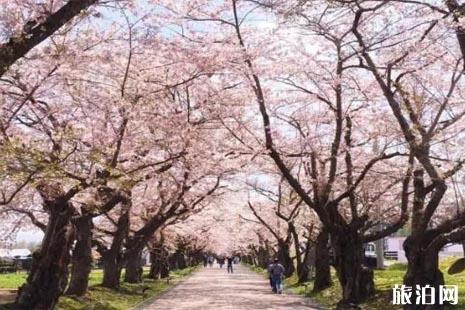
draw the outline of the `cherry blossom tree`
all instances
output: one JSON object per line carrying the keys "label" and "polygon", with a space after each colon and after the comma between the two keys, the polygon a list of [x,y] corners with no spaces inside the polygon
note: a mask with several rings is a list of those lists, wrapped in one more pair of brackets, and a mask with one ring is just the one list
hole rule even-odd
{"label": "cherry blossom tree", "polygon": [[[70,31],[72,27],[71,22],[75,17],[84,16],[83,12],[99,2],[98,0],[72,0],[70,1],[46,1],[41,3],[37,3],[33,1],[2,1],[0,13],[0,33],[1,37],[0,50],[0,76],[4,75],[8,70],[17,60],[22,58],[35,47],[52,36],[61,29],[64,32]],[[67,29],[63,29],[65,25]]]}
{"label": "cherry blossom tree", "polygon": [[125,255],[126,266],[125,281],[132,283],[140,282],[142,279],[138,262],[143,249],[152,236],[160,229],[165,226],[184,219],[194,212],[198,212],[204,207],[207,202],[209,197],[213,195],[220,185],[221,176],[206,176],[192,177],[189,172],[181,170],[181,175],[168,175],[163,178],[165,180],[157,182],[149,187],[143,185],[146,196],[141,197],[148,197],[148,201],[144,202],[133,202],[135,206],[142,208],[138,209],[133,208],[132,212],[143,212],[143,223],[136,228],[134,234],[130,234],[127,241]]}
{"label": "cherry blossom tree", "polygon": [[[463,32],[459,22],[459,9],[456,2],[447,2],[445,8],[435,4],[427,5],[396,2],[363,5],[357,3],[355,7],[349,8],[352,21],[351,31],[357,42],[356,48],[361,61],[359,67],[368,71],[378,87],[379,93],[390,108],[402,133],[405,147],[414,158],[414,189],[412,207],[411,234],[403,245],[409,262],[404,281],[407,285],[424,285],[428,284],[437,288],[445,282],[438,266],[438,251],[448,243],[463,240],[463,212],[449,214],[447,210],[448,188],[452,176],[462,169],[464,159],[456,147],[462,138],[464,113],[462,100],[463,94]],[[387,29],[369,29],[377,19],[373,15],[382,16],[393,13],[414,18],[408,23],[403,20],[395,20]],[[425,306],[411,306],[416,309]]]}
{"label": "cherry blossom tree", "polygon": [[[169,163],[172,157],[177,157],[176,148],[168,149],[158,143],[161,134],[149,127],[140,127],[143,122],[140,114],[153,119],[153,110],[148,113],[148,105],[142,101],[166,99],[167,93],[155,89],[150,98],[137,93],[137,83],[131,75],[132,47],[131,30],[128,39],[123,41],[130,44],[128,54],[123,48],[120,54],[115,54],[113,67],[103,65],[98,75],[93,71],[85,70],[85,65],[94,64],[105,59],[87,57],[96,50],[88,50],[89,54],[82,54],[72,62],[45,62],[50,59],[38,59],[38,63],[46,63],[50,69],[41,79],[42,72],[38,71],[40,87],[47,78],[47,88],[38,88],[24,79],[32,80],[35,75],[18,75],[9,79],[9,96],[20,105],[9,118],[16,120],[15,126],[9,129],[17,136],[30,136],[17,151],[17,156],[28,145],[29,151],[21,156],[28,158],[31,167],[39,167],[42,174],[36,177],[38,182],[35,188],[42,196],[46,212],[51,213],[47,226],[59,225],[53,229],[47,229],[42,249],[49,251],[57,250],[56,255],[52,253],[42,253],[42,258],[51,263],[37,264],[41,269],[36,271],[47,277],[55,275],[47,270],[49,264],[56,271],[57,281],[62,281],[57,292],[48,291],[53,297],[28,298],[33,295],[28,289],[41,286],[31,283],[21,291],[18,303],[31,305],[38,301],[53,305],[56,299],[66,286],[68,256],[73,237],[71,224],[73,216],[82,215],[81,219],[73,221],[78,224],[85,217],[88,226],[90,219],[128,199],[123,197],[129,192],[124,182],[134,183],[158,172],[158,166]],[[97,212],[89,211],[87,207],[77,209],[71,201],[77,194],[95,189],[114,196],[107,199],[111,204],[96,202],[92,207],[104,206]],[[109,104],[97,106],[102,115],[97,115],[95,109],[95,100],[102,100]],[[146,82],[163,89],[167,82],[161,80],[156,82],[150,81]],[[167,118],[167,110],[159,109],[160,120],[173,121]],[[158,146],[151,151],[148,143],[142,144],[151,137]],[[40,276],[31,276],[30,280],[39,283],[45,280]],[[83,95],[82,91],[85,86],[92,84],[91,88]],[[38,89],[38,93],[31,93],[29,86]],[[105,52],[105,46],[99,47],[98,53]],[[66,56],[74,52],[71,48],[65,52]],[[97,82],[107,77],[106,83]],[[116,71],[107,71],[105,76],[105,69],[116,69]],[[70,233],[62,234],[63,228]],[[6,138],[13,139],[7,134],[3,134]],[[58,262],[63,264],[59,266],[52,265]],[[15,88],[22,92],[11,92]],[[47,246],[47,242],[51,242],[54,246]],[[58,183],[52,179],[62,179]],[[166,102],[172,105],[172,99]],[[142,132],[137,128],[146,128]],[[67,238],[65,242],[59,238]]]}
{"label": "cherry blossom tree", "polygon": [[[404,245],[409,265],[403,282],[410,286],[429,284],[437,288],[445,282],[438,266],[438,253],[446,244],[465,240],[465,215],[460,207],[458,181],[463,175],[464,110],[463,106],[465,39],[463,24],[463,5],[454,0],[442,2],[394,1],[147,1],[0,1],[0,212],[9,222],[3,228],[11,239],[22,224],[37,226],[46,234],[26,283],[20,290],[16,305],[33,309],[52,309],[68,284],[68,266],[72,264],[68,294],[83,295],[87,289],[92,247],[96,246],[104,263],[103,286],[118,288],[122,268],[126,268],[125,281],[141,282],[140,256],[148,246],[154,265],[151,277],[165,277],[170,268],[194,264],[203,252],[230,255],[240,252],[264,268],[273,254],[284,262],[289,276],[293,271],[292,253],[296,256],[299,280],[307,280],[310,250],[315,248],[316,292],[330,286],[329,249],[333,249],[335,266],[343,294],[339,309],[350,308],[374,294],[373,272],[363,265],[363,245],[395,232],[410,220],[411,232]],[[253,190],[264,197],[245,197],[244,174],[248,180],[266,176],[264,184],[252,183]],[[222,197],[227,194],[242,202],[237,206]]]}
{"label": "cherry blossom tree", "polygon": [[[309,269],[314,266],[304,266],[304,263],[309,261],[308,255],[311,255],[310,248],[313,247],[312,240],[309,236],[315,225],[302,225],[301,222],[308,223],[309,212],[302,207],[302,200],[291,190],[283,184],[284,180],[280,180],[276,189],[271,189],[265,188],[257,184],[250,184],[254,192],[267,199],[256,202],[248,201],[248,205],[253,215],[259,223],[269,231],[277,243],[278,249],[276,255],[285,268],[286,272],[286,276],[291,276],[295,271],[293,258],[291,258],[292,250],[295,255],[297,272],[300,282],[308,281],[309,277]],[[303,235],[307,236],[304,248],[306,251],[302,251],[301,242]],[[273,179],[270,175],[266,181],[268,182]],[[324,245],[327,247],[327,241]],[[329,272],[329,263],[328,268],[327,272]]]}
{"label": "cherry blossom tree", "polygon": [[[333,141],[328,151],[327,160],[319,157],[315,148],[303,153],[297,153],[299,157],[307,157],[306,162],[302,160],[302,170],[299,165],[292,166],[292,154],[276,146],[277,136],[268,109],[271,104],[278,104],[280,99],[272,88],[277,85],[267,81],[274,75],[266,70],[273,65],[273,57],[269,55],[277,50],[274,40],[262,42],[254,36],[252,40],[246,40],[253,35],[254,27],[246,24],[247,18],[255,8],[244,2],[234,1],[212,9],[205,6],[186,14],[190,20],[214,23],[223,27],[224,33],[229,35],[228,48],[234,50],[231,69],[244,78],[243,82],[247,87],[240,89],[255,96],[263,122],[265,141],[262,145],[281,173],[301,199],[316,212],[323,226],[331,236],[332,245],[335,250],[336,264],[339,280],[344,290],[341,306],[359,302],[374,293],[373,273],[362,266],[363,243],[382,237],[400,228],[407,220],[407,196],[410,180],[410,168],[401,171],[382,188],[370,193],[368,185],[370,179],[375,178],[373,167],[379,167],[383,162],[403,154],[394,149],[390,152],[390,141],[382,141],[385,147],[375,148],[376,139],[366,137],[366,133],[355,131],[354,123],[364,106],[355,104],[359,100],[363,102],[369,98],[364,90],[357,92],[357,81],[348,75],[347,84],[356,92],[345,95],[342,84],[345,77],[342,50],[338,48],[338,38],[329,36],[328,40],[335,50],[333,61],[334,65],[334,74],[328,76],[326,80],[317,81],[318,91],[310,91],[311,98],[321,102],[329,108],[329,112],[334,118],[335,129],[330,135]],[[375,205],[377,200],[390,190],[398,190],[403,198],[401,205],[397,207],[397,217],[382,231],[375,232],[371,230],[373,223],[370,218],[369,208],[364,208],[362,199],[357,198],[363,193],[368,194],[370,207]],[[310,178],[310,190],[305,189],[305,185],[298,171]],[[361,118],[372,118],[369,109]],[[358,59],[351,52],[346,60]],[[387,163],[383,167],[387,173],[386,169],[392,168],[392,164]],[[368,160],[354,161],[355,153],[359,159],[372,158]],[[262,46],[270,46],[269,50],[263,51]],[[345,176],[336,180],[336,176],[341,174]],[[327,72],[328,60],[325,67],[321,66]],[[274,33],[274,38],[279,37],[279,33]],[[327,135],[321,141],[328,141]],[[210,18],[213,16],[223,16],[219,18]],[[354,82],[354,87],[349,83]],[[335,95],[330,97],[330,92]]]}

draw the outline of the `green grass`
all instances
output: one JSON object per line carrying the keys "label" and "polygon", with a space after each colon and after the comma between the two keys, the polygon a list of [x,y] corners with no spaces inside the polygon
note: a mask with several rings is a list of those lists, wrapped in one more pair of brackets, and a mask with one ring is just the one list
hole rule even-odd
{"label": "green grass", "polygon": [[459,305],[463,308],[461,309],[465,308],[465,272],[462,272],[458,274],[452,275],[447,274],[447,270],[449,267],[457,258],[449,258],[440,262],[440,267],[445,277],[445,283],[451,285],[458,285],[459,293],[458,291],[459,301]]}
{"label": "green grass", "polygon": [[97,284],[101,282],[103,274],[101,270],[95,270],[92,274],[89,281],[91,286],[87,295],[81,298],[61,297],[56,308],[58,310],[124,310],[131,309],[139,303],[148,298],[156,296],[163,292],[177,280],[179,280],[193,272],[197,268],[188,268],[181,270],[175,270],[170,273],[171,282],[168,284],[167,280],[155,280],[144,277],[143,283],[137,284],[131,284],[122,282],[119,290],[114,290],[102,287]]}
{"label": "green grass", "polygon": [[[119,290],[114,290],[102,287],[100,285],[103,275],[103,270],[93,270],[90,275],[89,282],[90,287],[87,295],[79,298],[65,296],[61,297],[56,308],[58,310],[124,310],[131,309],[144,300],[157,295],[161,293],[174,283],[193,272],[196,268],[192,267],[181,270],[175,270],[170,273],[170,283],[165,280],[155,280],[144,277],[143,283],[137,284],[131,284],[122,282]],[[16,288],[25,282],[25,274],[5,274],[0,276],[0,288]]]}
{"label": "green grass", "polygon": [[[122,283],[121,287],[118,291],[98,286],[93,286],[89,289],[89,293],[85,297],[81,298],[61,297],[56,308],[58,310],[80,310],[95,309],[116,310],[130,309],[145,299],[163,292],[169,285],[166,281],[158,281],[145,279],[143,284],[134,284]],[[145,287],[147,290],[143,296],[142,292]]]}
{"label": "green grass", "polygon": [[[27,276],[27,272],[21,271],[22,272],[0,274],[0,289],[16,289],[22,285],[26,280]],[[91,273],[89,277],[89,285],[96,285],[100,283],[102,279],[103,275],[103,270],[99,269],[94,269]]]}
{"label": "green grass", "polygon": [[[392,310],[403,309],[400,307],[391,304],[392,296],[392,289],[395,284],[402,284],[404,275],[406,271],[406,264],[395,263],[384,270],[374,270],[375,285],[377,290],[375,296],[360,306],[363,309]],[[305,283],[299,284],[296,274],[285,280],[285,287],[291,290],[293,293],[313,298],[316,302],[329,309],[335,309],[337,302],[341,299],[342,291],[335,274],[335,271],[332,267],[331,272],[334,285],[327,289],[316,294],[312,293],[313,285],[312,281]],[[440,261],[440,268],[444,275],[446,284],[453,285],[458,285],[459,289],[459,303],[456,309],[465,309],[465,272],[454,275],[447,274],[447,270],[452,263],[457,259],[455,258],[448,258]],[[253,270],[259,273],[266,274],[266,270],[255,266],[248,266]]]}
{"label": "green grass", "polygon": [[253,265],[249,265],[247,264],[248,267],[255,272],[260,274],[267,275],[267,270],[262,268],[258,266]]}
{"label": "green grass", "polygon": [[0,274],[0,289],[16,289],[20,286],[25,282],[27,277],[27,273],[25,272],[20,272],[16,273],[12,273]]}
{"label": "green grass", "polygon": [[[21,271],[22,272],[0,274],[0,289],[16,289],[26,282],[27,272]],[[89,277],[89,284],[90,286],[99,284],[103,277],[103,270],[99,269],[93,269]]]}

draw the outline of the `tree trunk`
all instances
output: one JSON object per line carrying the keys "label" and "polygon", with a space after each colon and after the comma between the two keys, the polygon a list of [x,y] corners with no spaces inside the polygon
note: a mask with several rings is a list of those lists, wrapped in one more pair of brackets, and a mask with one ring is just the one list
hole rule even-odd
{"label": "tree trunk", "polygon": [[153,251],[151,252],[150,253],[150,260],[151,264],[148,277],[152,279],[158,279],[160,278],[160,274],[162,263],[162,262],[157,252]]}
{"label": "tree trunk", "polygon": [[125,258],[126,265],[124,281],[130,283],[138,283],[142,282],[142,275],[143,271],[142,262],[142,255],[143,247],[136,247],[138,248],[133,248],[128,252],[126,253]]}
{"label": "tree trunk", "polygon": [[66,203],[54,201],[49,203],[46,207],[50,214],[47,227],[40,251],[34,257],[33,267],[30,272],[26,283],[19,289],[16,304],[19,309],[31,309],[44,310],[53,309],[58,299],[63,293],[66,287],[68,279],[68,265],[70,261],[70,251],[73,240],[73,228],[70,222],[70,219],[74,211],[70,203]]}
{"label": "tree trunk", "polygon": [[350,228],[346,228],[331,235],[331,239],[335,254],[335,265],[339,281],[343,291],[342,299],[338,304],[338,309],[360,309],[357,305],[361,302],[374,295],[375,291],[373,276],[373,271],[363,266],[363,243],[357,231],[354,231]]}
{"label": "tree trunk", "polygon": [[284,272],[285,277],[290,277],[293,273],[295,271],[295,267],[294,266],[293,261],[290,255],[290,247],[289,242],[280,242],[278,251],[277,256],[277,257],[279,261],[283,266],[285,270],[285,274]]}
{"label": "tree trunk", "polygon": [[[297,274],[299,279],[299,283],[306,282],[308,279],[309,269],[304,267],[304,264],[301,251],[299,237],[295,227],[293,223],[291,222],[287,225],[289,225],[289,230],[292,235],[294,243],[294,248],[296,255],[296,266]],[[307,253],[307,249],[306,248],[306,253],[304,253],[304,257],[305,259]],[[307,245],[308,247],[308,242]]]}
{"label": "tree trunk", "polygon": [[301,283],[308,282],[312,278],[312,274],[314,269],[315,261],[315,247],[311,246],[310,242],[307,242],[307,246],[303,259],[300,271],[298,269],[298,282]]}
{"label": "tree trunk", "polygon": [[152,279],[159,279],[160,277],[160,268],[161,266],[157,259],[153,257],[155,255],[152,251],[150,254],[150,261],[151,263],[149,272],[148,277]]}
{"label": "tree trunk", "polygon": [[318,235],[315,246],[315,258],[314,262],[315,270],[315,275],[313,291],[318,292],[324,290],[332,285],[330,270],[330,255],[328,245],[329,235],[326,229],[322,229]]}
{"label": "tree trunk", "polygon": [[244,256],[243,257],[242,261],[243,260],[245,264],[253,265],[254,263],[254,258],[253,260],[252,255],[248,254]]}
{"label": "tree trunk", "polygon": [[185,269],[187,266],[186,260],[184,254],[178,251],[174,253],[174,258],[176,261],[177,270],[178,269]]}
{"label": "tree trunk", "polygon": [[113,251],[109,251],[102,257],[103,261],[103,275],[102,286],[109,288],[113,288],[114,289],[119,288],[122,268],[121,263],[121,253]]}
{"label": "tree trunk", "polygon": [[175,270],[178,269],[177,262],[176,258],[175,258],[174,254],[172,254],[168,256],[168,261],[167,259],[168,265],[170,267],[167,267],[171,270]]}
{"label": "tree trunk", "polygon": [[72,267],[70,284],[66,292],[67,295],[84,296],[86,293],[88,288],[89,276],[92,266],[92,231],[93,225],[91,217],[83,216],[73,221],[75,227],[77,240],[73,251],[72,260]]}
{"label": "tree trunk", "polygon": [[123,243],[127,236],[129,227],[129,214],[130,204],[127,206],[125,206],[123,213],[118,220],[117,229],[114,235],[110,249],[101,251],[103,261],[104,269],[103,275],[102,286],[110,288],[119,288],[120,284],[121,273],[123,260],[122,253],[122,249]]}
{"label": "tree trunk", "polygon": [[168,278],[169,276],[170,270],[169,265],[167,259],[162,265],[160,269],[160,277],[161,279]]}
{"label": "tree trunk", "polygon": [[194,252],[196,253],[191,253],[188,257],[188,265],[189,267],[193,267],[197,266],[201,263],[202,259],[202,255],[201,252]]}
{"label": "tree trunk", "polygon": [[141,255],[143,250],[147,243],[163,225],[167,219],[161,215],[157,215],[153,217],[126,242],[127,250],[125,254],[126,269],[125,278],[125,282],[134,283],[140,283],[142,280],[142,276]]}
{"label": "tree trunk", "polygon": [[268,252],[264,247],[260,246],[258,249],[256,257],[257,262],[256,265],[263,268],[267,268],[269,263],[269,256],[270,256]]}
{"label": "tree trunk", "polygon": [[153,279],[165,278],[169,276],[168,258],[169,254],[163,245],[163,239],[157,244],[156,244],[150,253],[151,266],[149,274],[149,277]]}
{"label": "tree trunk", "polygon": [[[439,303],[439,286],[445,284],[443,275],[439,268],[439,263],[438,252],[431,252],[423,250],[426,247],[421,239],[425,237],[414,238],[410,236],[404,242],[404,249],[408,261],[406,274],[404,276],[404,283],[405,285],[413,288],[413,293],[411,299],[412,305],[406,305],[404,309],[442,309],[442,307]],[[435,297],[436,305],[416,305],[415,303],[417,298],[415,289],[417,285],[424,288],[427,284],[435,288]]]}

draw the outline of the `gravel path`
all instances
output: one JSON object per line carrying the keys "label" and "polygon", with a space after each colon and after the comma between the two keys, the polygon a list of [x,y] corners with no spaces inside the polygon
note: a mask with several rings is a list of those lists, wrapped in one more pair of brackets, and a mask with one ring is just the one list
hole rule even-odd
{"label": "gravel path", "polygon": [[278,295],[272,293],[267,279],[251,271],[244,266],[234,265],[235,269],[233,274],[228,274],[225,268],[221,269],[217,267],[209,268],[203,268],[155,300],[155,301],[144,308],[146,310],[172,310],[193,309],[197,310],[210,309],[232,309],[236,310],[245,309],[269,309],[278,310],[323,309],[312,304],[310,299],[288,294]]}

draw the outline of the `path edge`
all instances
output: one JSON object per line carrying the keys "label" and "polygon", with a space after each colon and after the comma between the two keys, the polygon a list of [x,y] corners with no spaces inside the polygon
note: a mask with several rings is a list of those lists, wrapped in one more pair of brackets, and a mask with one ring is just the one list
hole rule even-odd
{"label": "path edge", "polygon": [[166,294],[191,277],[196,273],[199,271],[197,269],[181,279],[178,280],[170,286],[157,295],[144,300],[137,304],[132,308],[129,310],[142,310],[144,309],[152,303]]}

